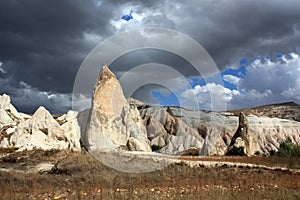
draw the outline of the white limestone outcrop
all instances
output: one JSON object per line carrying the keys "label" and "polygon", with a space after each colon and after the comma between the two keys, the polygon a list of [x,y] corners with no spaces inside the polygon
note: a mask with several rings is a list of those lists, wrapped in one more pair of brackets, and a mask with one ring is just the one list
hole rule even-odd
{"label": "white limestone outcrop", "polygon": [[54,149],[70,149],[76,151],[81,151],[80,142],[80,130],[77,121],[77,112],[70,111],[65,115],[61,116],[57,122],[50,113],[41,105],[32,116],[18,112],[10,102],[10,97],[5,94],[0,96],[0,148],[17,148],[19,151],[37,149],[47,150]]}
{"label": "white limestone outcrop", "polygon": [[92,98],[92,104],[86,126],[86,129],[84,137],[84,142],[89,150],[94,151],[112,151],[118,149],[128,149],[132,151],[151,151],[149,140],[147,138],[146,130],[137,108],[129,105],[123,93],[122,87],[114,74],[104,65],[96,81]]}

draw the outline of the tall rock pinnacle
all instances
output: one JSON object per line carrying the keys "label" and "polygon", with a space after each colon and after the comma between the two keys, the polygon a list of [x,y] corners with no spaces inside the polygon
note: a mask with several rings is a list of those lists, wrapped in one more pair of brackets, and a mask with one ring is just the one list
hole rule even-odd
{"label": "tall rock pinnacle", "polygon": [[257,135],[254,132],[250,130],[249,126],[249,122],[247,118],[243,112],[242,111],[239,115],[239,124],[238,128],[235,133],[231,141],[230,146],[233,146],[235,143],[237,138],[239,137],[244,141],[246,149],[246,154],[249,155],[254,155],[257,150],[258,152],[259,148]]}
{"label": "tall rock pinnacle", "polygon": [[127,101],[125,97],[124,96],[122,88],[117,78],[116,77],[110,70],[106,65],[103,65],[102,70],[99,75],[96,81],[93,94],[92,107],[98,111],[98,112],[105,113],[106,115],[111,117],[115,116],[120,116],[123,110],[123,108],[129,109],[129,106]]}
{"label": "tall rock pinnacle", "polygon": [[138,111],[135,107],[131,108],[130,107],[123,93],[121,85],[116,77],[105,64],[104,64],[95,84],[92,100],[92,105],[86,128],[86,136],[85,141],[87,148],[93,151],[109,151],[117,149],[127,149],[135,151],[151,151],[151,150],[147,136],[146,130]]}

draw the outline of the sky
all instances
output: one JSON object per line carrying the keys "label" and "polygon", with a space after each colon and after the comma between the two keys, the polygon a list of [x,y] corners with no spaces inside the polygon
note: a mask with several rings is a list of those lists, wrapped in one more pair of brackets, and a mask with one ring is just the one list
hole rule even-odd
{"label": "sky", "polygon": [[[185,2],[178,0],[155,0],[151,1],[143,0],[126,1],[122,0],[62,0],[58,1],[42,0],[14,0],[8,1],[0,0],[0,94],[9,94],[13,103],[19,111],[30,113],[34,112],[41,104],[53,113],[63,113],[72,108],[72,97],[74,82],[81,65],[89,53],[99,44],[109,38],[123,32],[148,27],[164,28],[174,30],[184,34],[198,42],[208,53],[218,68],[219,73],[208,77],[202,77],[196,73],[190,62],[172,53],[154,49],[140,49],[121,56],[112,63],[110,67],[119,78],[137,66],[149,63],[159,63],[155,66],[169,66],[181,75],[169,77],[168,72],[157,68],[147,71],[147,76],[135,76],[141,79],[159,77],[177,88],[167,88],[158,84],[143,84],[131,95],[147,103],[166,105],[177,105],[195,109],[218,110],[257,106],[267,104],[292,101],[300,104],[300,5],[298,0],[242,0],[221,0],[217,1],[209,0],[190,0]],[[79,101],[83,104],[82,109],[90,102],[90,96],[83,96]],[[221,77],[222,83],[214,81],[216,76]],[[124,16],[129,14],[133,17],[128,20],[124,20]],[[189,82],[189,88],[182,84],[183,80]],[[129,41],[123,40],[124,44]]]}

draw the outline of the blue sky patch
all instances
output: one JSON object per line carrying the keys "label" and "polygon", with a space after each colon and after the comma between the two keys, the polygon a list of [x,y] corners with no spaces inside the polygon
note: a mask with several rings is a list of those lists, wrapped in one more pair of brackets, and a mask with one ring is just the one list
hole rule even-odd
{"label": "blue sky patch", "polygon": [[162,105],[175,106],[179,106],[180,104],[177,98],[174,93],[171,92],[167,95],[163,95],[161,92],[157,91],[152,91],[152,96],[155,98],[159,99],[159,104]]}
{"label": "blue sky patch", "polygon": [[224,69],[221,73],[222,77],[225,75],[232,75],[237,77],[242,78],[245,76],[246,72],[246,66],[239,65],[241,66],[238,69],[234,69],[229,67]]}
{"label": "blue sky patch", "polygon": [[129,14],[125,15],[123,15],[121,19],[126,20],[124,21],[128,21],[132,19],[133,19],[132,14],[132,9]]}

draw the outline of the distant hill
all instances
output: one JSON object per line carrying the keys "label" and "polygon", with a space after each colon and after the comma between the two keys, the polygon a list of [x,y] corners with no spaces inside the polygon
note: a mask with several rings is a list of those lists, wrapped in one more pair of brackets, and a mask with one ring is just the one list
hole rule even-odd
{"label": "distant hill", "polygon": [[[228,113],[226,114],[232,115],[229,113],[233,113],[234,116],[238,116],[241,112],[243,112],[247,115],[252,114],[261,117],[261,116],[277,118],[286,119],[292,120],[300,122],[300,105],[294,102],[283,102],[285,103],[280,103],[264,105],[251,108],[245,108],[227,111],[225,112],[218,112],[221,114]],[[127,98],[128,103],[136,105],[139,109],[156,106],[154,105],[150,105],[143,102],[139,100],[132,98]],[[192,109],[179,107],[180,106],[160,106],[162,107],[166,107],[179,108],[192,111]],[[200,110],[203,112],[207,112],[209,113],[211,111]]]}
{"label": "distant hill", "polygon": [[275,104],[265,105],[252,108],[247,108],[229,111],[235,114],[233,115],[238,115],[241,111],[245,113],[246,115],[253,114],[259,116],[275,117],[285,119],[300,121],[300,105],[296,103],[292,102],[284,102],[286,103],[281,103]]}

